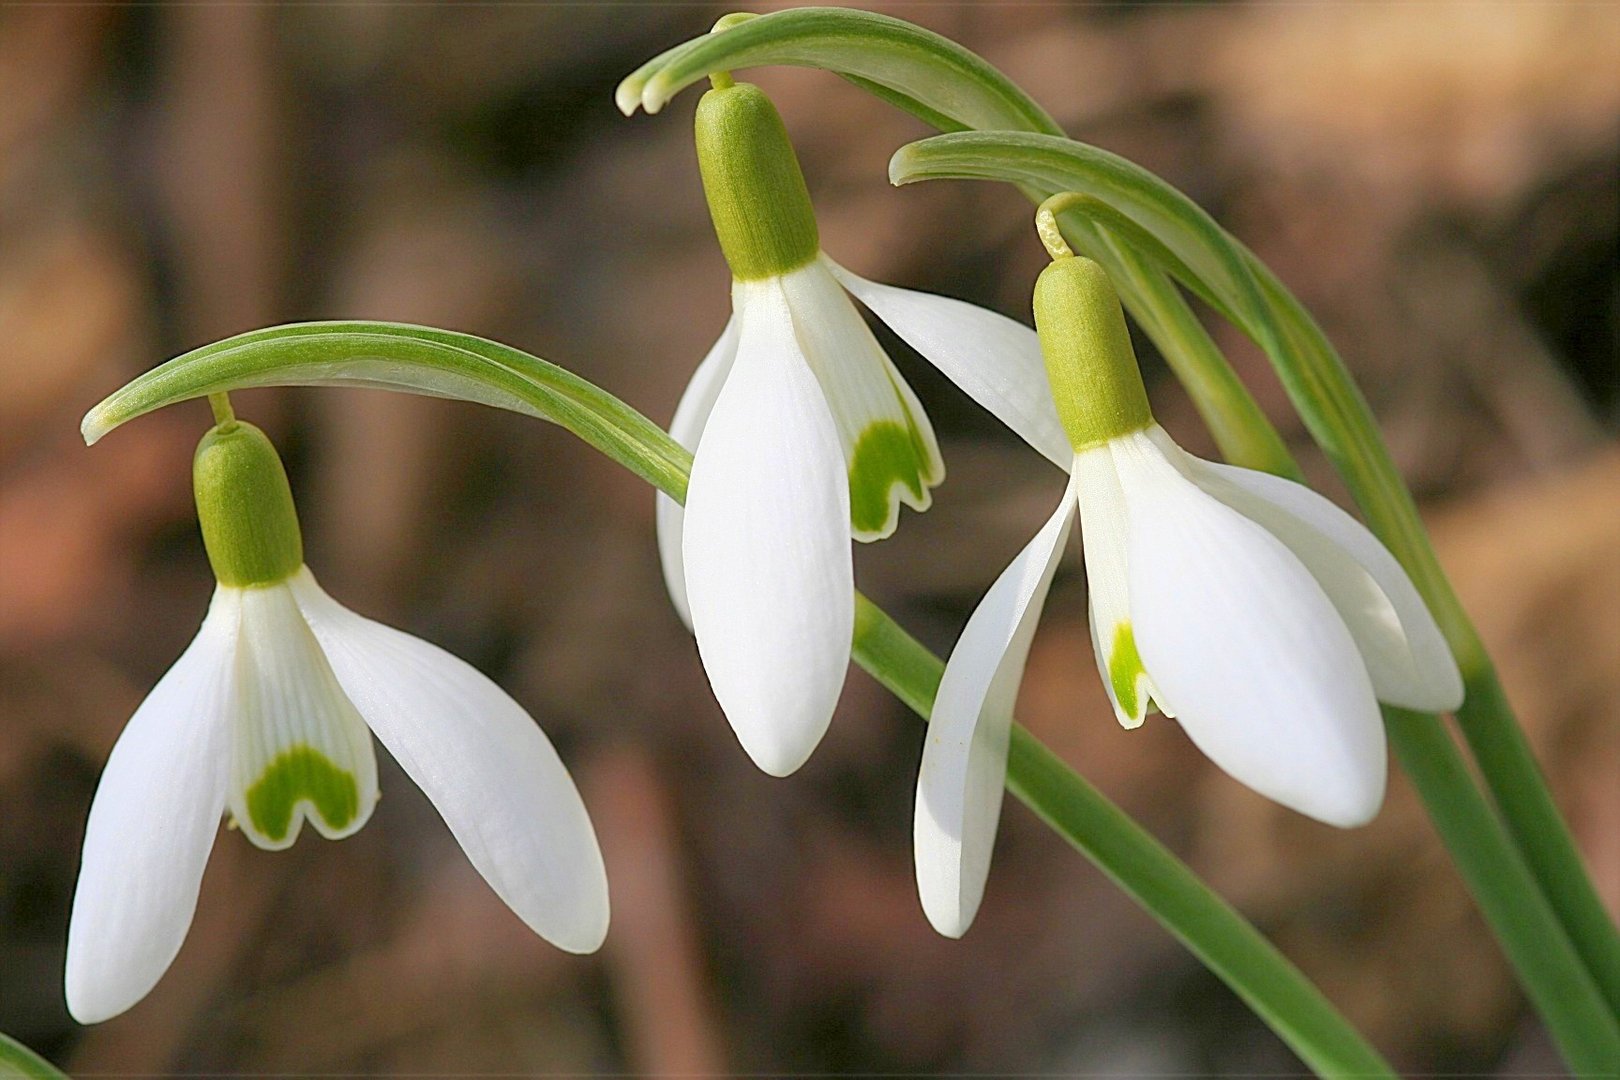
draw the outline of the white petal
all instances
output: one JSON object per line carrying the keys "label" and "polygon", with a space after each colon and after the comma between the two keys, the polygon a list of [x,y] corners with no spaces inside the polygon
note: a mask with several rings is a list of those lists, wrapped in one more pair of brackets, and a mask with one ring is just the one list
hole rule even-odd
{"label": "white petal", "polygon": [[1074,455],[1071,473],[1079,498],[1083,548],[1088,582],[1088,614],[1095,660],[1106,692],[1119,722],[1128,729],[1140,726],[1153,703],[1153,686],[1139,658],[1130,617],[1127,550],[1128,518],[1125,497],[1110,449],[1105,444]]}
{"label": "white petal", "polygon": [[930,422],[845,291],[822,261],[815,261],[772,282],[734,284],[738,306],[749,291],[779,288],[787,301],[799,347],[822,390],[840,437],[849,474],[852,535],[869,542],[890,535],[897,526],[900,502],[920,511],[931,504],[930,488],[944,481],[944,466]]}
{"label": "white petal", "polygon": [[1059,506],[1045,526],[1004,571],[975,610],[949,658],[930,717],[918,782],[914,826],[914,857],[920,897],[930,923],[945,936],[960,937],[970,925],[982,899],[1002,804],[1008,744],[1016,696],[1039,617],[1075,516],[1076,498],[1072,480]]}
{"label": "white petal", "polygon": [[1321,821],[1347,828],[1371,820],[1382,801],[1386,776],[1385,736],[1370,679],[1348,629],[1319,585],[1297,558],[1267,530],[1210,496],[1180,474],[1144,433],[1111,443],[1129,508],[1129,573],[1131,613],[1141,657],[1158,691],[1196,745],[1225,771],[1262,794]]}
{"label": "white petal", "polygon": [[1036,332],[1019,322],[968,302],[868,281],[821,256],[836,278],[900,337],[975,400],[1055,464],[1067,469],[1074,452],[1057,416]]}
{"label": "white petal", "polygon": [[433,803],[474,866],[506,904],[536,933],[568,952],[587,953],[599,948],[608,927],[609,907],[605,869],[590,819],[571,777],[545,735],[520,705],[476,669],[432,644],[353,613],[327,596],[310,576],[299,575],[293,590],[341,683],[381,742]]}
{"label": "white petal", "polygon": [[846,674],[853,631],[853,578],[847,481],[837,433],[816,381],[799,350],[787,304],[779,291],[763,283],[738,307],[739,355],[711,414],[693,464],[687,499],[683,552],[690,608],[699,651],[714,692],[745,749],[760,767],[773,775],[789,775],[806,760],[827,729]]}
{"label": "white petal", "polygon": [[1399,562],[1367,528],[1317,492],[1282,477],[1202,460],[1180,452],[1185,471],[1210,494],[1270,530],[1303,562],[1334,604],[1358,644],[1380,700],[1408,708],[1434,712],[1453,710],[1463,702],[1463,683],[1453,655],[1428,608]]}
{"label": "white petal", "polygon": [[[299,607],[290,583],[242,590],[239,640],[235,662],[229,804],[235,822],[253,844],[272,851],[287,848],[295,841],[306,819],[329,840],[353,835],[369,819],[378,797],[375,755],[369,730],[342,687]],[[312,579],[303,567],[289,581]]]}
{"label": "white petal", "polygon": [[94,797],[85,834],[81,867],[69,928],[66,967],[66,995],[69,1012],[82,1024],[96,1023],[122,1013],[148,994],[175,957],[192,921],[205,865],[224,809],[228,756],[227,690],[237,631],[237,590],[220,587],[196,638],[141,704],[115,744]]}
{"label": "white petal", "polygon": [[[719,338],[695,371],[677,407],[669,429],[672,438],[689,451],[695,451],[703,429],[735,357],[737,336],[735,317],[729,319]],[[691,619],[688,607],[681,551],[684,514],[681,504],[659,491],[656,496],[655,522],[662,570],[671,601],[682,621],[690,628]]]}

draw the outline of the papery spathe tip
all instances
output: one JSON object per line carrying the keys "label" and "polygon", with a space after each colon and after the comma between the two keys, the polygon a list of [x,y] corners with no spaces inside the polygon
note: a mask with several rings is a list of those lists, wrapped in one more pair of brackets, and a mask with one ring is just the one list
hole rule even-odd
{"label": "papery spathe tip", "polygon": [[915,155],[912,144],[908,144],[899,148],[892,154],[888,164],[888,180],[891,186],[903,186],[912,182],[913,178],[909,174],[909,163]]}
{"label": "papery spathe tip", "polygon": [[616,88],[614,98],[616,106],[625,117],[633,116],[641,102],[642,82],[633,75],[623,80]]}
{"label": "papery spathe tip", "polygon": [[104,404],[97,406],[88,412],[81,421],[80,430],[86,446],[92,446],[117,425],[108,415],[108,411]]}
{"label": "papery spathe tip", "polygon": [[669,81],[662,72],[651,77],[641,89],[640,103],[643,110],[650,116],[658,114],[670,99]]}

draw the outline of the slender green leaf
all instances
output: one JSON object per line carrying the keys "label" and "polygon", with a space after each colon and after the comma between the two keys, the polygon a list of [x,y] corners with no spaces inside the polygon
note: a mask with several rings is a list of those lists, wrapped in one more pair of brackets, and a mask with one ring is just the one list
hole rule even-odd
{"label": "slender green leaf", "polygon": [[66,1075],[30,1049],[5,1034],[0,1033],[0,1080],[15,1078],[22,1080],[67,1080]]}
{"label": "slender green leaf", "polygon": [[1525,858],[1469,776],[1465,762],[1446,730],[1430,716],[1385,706],[1386,725],[1395,754],[1429,808],[1435,826],[1571,1069],[1579,1076],[1620,1076],[1620,1027],[1537,883]]}
{"label": "slender green leaf", "polygon": [[1515,721],[1513,712],[1494,669],[1489,668],[1468,678],[1466,700],[1457,713],[1457,723],[1492,790],[1513,835],[1592,972],[1614,1015],[1620,1018],[1620,939],[1613,920],[1587,873],[1580,854],[1544,781],[1524,733]]}

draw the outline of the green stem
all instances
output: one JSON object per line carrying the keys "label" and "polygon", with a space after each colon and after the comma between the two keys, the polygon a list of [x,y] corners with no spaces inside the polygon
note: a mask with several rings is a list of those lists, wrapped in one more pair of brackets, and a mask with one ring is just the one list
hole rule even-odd
{"label": "green stem", "polygon": [[[1611,1015],[1620,983],[1620,943],[1573,845],[1482,650],[1475,655],[1484,672],[1468,679],[1468,695],[1458,719],[1485,776],[1535,778],[1493,793],[1507,820],[1507,826],[1484,800],[1437,716],[1402,711],[1402,721],[1388,725],[1399,761],[1412,776],[1432,820],[1531,997],[1571,1063],[1577,1068],[1614,1059],[1620,1028]],[[1123,273],[1121,293],[1141,305],[1142,322],[1217,433],[1226,432],[1221,449],[1236,463],[1298,477],[1298,470],[1273,428],[1169,281],[1092,222],[1070,218],[1067,223],[1088,252],[1097,251],[1106,265]],[[1234,434],[1245,428],[1269,433],[1257,451]],[[1421,526],[1406,539],[1433,554]],[[1302,329],[1295,319],[1283,319],[1284,333],[1297,340]],[[1451,593],[1435,562],[1436,579]],[[1228,442],[1245,456],[1233,458]],[[1397,476],[1395,487],[1410,502]]]}
{"label": "green stem", "polygon": [[227,391],[208,394],[208,401],[212,411],[216,426],[223,426],[234,422],[236,417]]}
{"label": "green stem", "polygon": [[1488,668],[1466,679],[1467,699],[1457,713],[1457,723],[1483,773],[1517,843],[1615,1015],[1620,1016],[1620,937],[1585,868],[1580,854],[1545,783],[1524,734],[1516,722],[1496,674]]}
{"label": "green stem", "polygon": [[1466,766],[1448,733],[1432,716],[1386,707],[1386,726],[1397,757],[1430,810],[1431,819],[1507,953],[1524,986],[1572,1070],[1583,1077],[1620,1075],[1620,1025],[1607,1008],[1525,861],[1468,774]]}
{"label": "green stem", "polygon": [[1500,685],[1490,658],[1443,570],[1421,519],[1366,405],[1339,357],[1307,311],[1255,257],[1248,255],[1263,294],[1272,305],[1299,360],[1291,365],[1307,383],[1299,391],[1326,405],[1319,415],[1303,412],[1315,438],[1333,460],[1374,530],[1404,564],[1452,645],[1467,686],[1467,697],[1456,715],[1481,774],[1533,876],[1615,1014],[1620,1016],[1620,930],[1604,907],[1571,834]]}
{"label": "green stem", "polygon": [[[1234,909],[1210,890],[1195,873],[1020,725],[1014,725],[1009,756],[1008,789],[1148,911],[1219,977],[1318,1074],[1324,1077],[1393,1076],[1390,1067],[1302,973]],[[864,597],[858,597],[855,659],[920,716],[928,717],[943,669],[941,661]]]}

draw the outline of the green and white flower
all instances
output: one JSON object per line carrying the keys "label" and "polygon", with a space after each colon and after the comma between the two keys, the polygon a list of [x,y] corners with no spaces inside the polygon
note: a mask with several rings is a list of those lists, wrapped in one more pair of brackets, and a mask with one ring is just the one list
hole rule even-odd
{"label": "green and white flower", "polygon": [[885,537],[896,528],[901,503],[923,511],[945,470],[929,419],[850,299],[859,300],[985,407],[1060,464],[1068,462],[1068,446],[1045,384],[1035,332],[1004,316],[959,301],[866,281],[822,254],[807,190],[782,122],[767,96],[750,84],[711,89],[699,105],[696,124],[699,162],[718,238],[733,273],[733,317],[685,390],[669,433],[695,454],[685,508],[660,495],[657,519],[662,563],[672,600],[694,634],[715,694],[744,747],[757,764],[772,775],[790,774],[808,758],[830,722],[849,663],[854,616],[851,537],[867,542]]}
{"label": "green and white flower", "polygon": [[65,990],[70,1011],[83,1024],[105,1020],[130,1008],[151,990],[175,957],[192,921],[204,868],[224,811],[253,844],[273,851],[291,846],[306,821],[329,840],[350,836],[369,820],[379,795],[373,733],[430,798],[472,862],[506,904],[538,934],[571,953],[594,952],[605,936],[609,912],[605,870],[591,823],[577,789],[549,741],[522,707],[473,667],[425,641],[354,614],[328,596],[303,564],[300,533],[284,471],[272,445],[257,428],[232,420],[211,430],[198,447],[194,472],[200,524],[219,585],[196,638],[138,708],[112,751],[91,807],[69,932]]}
{"label": "green and white flower", "polygon": [[1151,706],[1177,720],[1196,745],[1224,771],[1261,794],[1322,822],[1348,828],[1369,822],[1382,804],[1387,752],[1378,701],[1425,711],[1453,710],[1464,698],[1459,670],[1434,619],[1399,563],[1366,528],[1311,489],[1275,476],[1200,460],[1182,451],[1152,419],[1116,294],[1100,265],[1074,256],[1049,265],[1036,286],[1035,315],[1057,405],[1073,446],[1070,483],[1054,515],[1001,575],[973,613],[948,662],[931,717],[918,784],[914,836],[917,879],[925,912],[938,931],[955,937],[966,931],[981,901],[1000,811],[1013,706],[1037,622],[1076,513],[1080,518],[1095,656],[1117,717],[1127,727],[1138,726]]}

